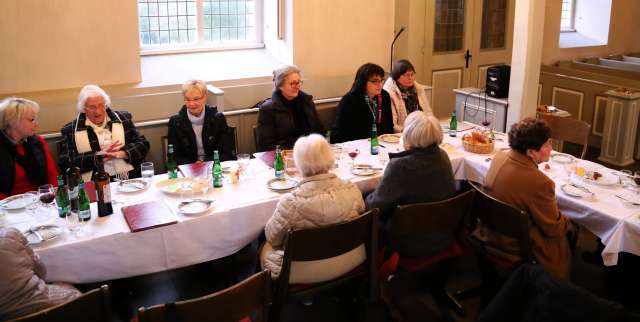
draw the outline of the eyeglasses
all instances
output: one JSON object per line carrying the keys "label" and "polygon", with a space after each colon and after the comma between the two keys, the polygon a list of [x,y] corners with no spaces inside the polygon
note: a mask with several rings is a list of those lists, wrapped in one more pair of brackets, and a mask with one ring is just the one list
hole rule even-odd
{"label": "eyeglasses", "polygon": [[303,82],[302,80],[298,81],[292,81],[288,83],[288,85],[293,87],[296,86],[300,86],[304,83]]}
{"label": "eyeglasses", "polygon": [[383,79],[369,79],[368,82],[374,84],[374,85],[378,85],[383,83]]}
{"label": "eyeglasses", "polygon": [[91,111],[95,111],[99,109],[104,109],[105,107],[105,105],[103,104],[99,104],[97,105],[93,105],[85,106],[85,110]]}
{"label": "eyeglasses", "polygon": [[189,102],[198,101],[204,98],[204,95],[194,98],[190,98],[185,96],[184,99],[185,102]]}
{"label": "eyeglasses", "polygon": [[409,71],[401,75],[401,77],[403,76],[408,78],[412,78],[416,77],[416,73],[411,71]]}

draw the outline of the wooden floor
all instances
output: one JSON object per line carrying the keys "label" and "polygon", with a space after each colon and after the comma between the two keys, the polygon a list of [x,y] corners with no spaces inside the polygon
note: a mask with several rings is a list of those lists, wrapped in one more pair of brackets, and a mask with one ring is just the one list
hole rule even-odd
{"label": "wooden floor", "polygon": [[[171,271],[108,282],[112,289],[112,300],[115,316],[113,321],[128,321],[135,316],[136,309],[141,306],[146,306],[193,298],[218,291],[233,283],[233,275],[237,280],[249,277],[255,270],[259,243],[254,242],[234,256],[234,265],[228,259],[218,260]],[[381,321],[393,321],[392,316],[404,321],[437,321],[443,319],[430,294],[425,292],[420,283],[400,276],[392,281],[389,287],[385,289],[385,295],[394,298],[392,307],[382,304],[376,307],[368,307],[351,296],[358,290],[345,289],[336,296],[323,299],[316,299],[311,303],[304,304],[300,303],[289,305],[284,316],[286,321],[365,321],[367,314],[374,314]],[[635,296],[628,296],[628,290],[640,290],[640,258],[629,254],[622,254],[618,266],[606,267],[598,262],[599,256],[592,256],[598,245],[596,236],[584,229],[581,233],[573,260],[571,280],[574,284],[600,297],[621,303],[631,310],[640,312],[640,303]],[[448,287],[451,291],[473,287],[480,281],[474,257],[467,257],[454,262]],[[461,317],[452,312],[453,321],[475,321],[480,311],[480,298],[476,297],[462,301],[468,316]],[[589,150],[587,159],[596,160],[599,150]],[[633,170],[640,170],[638,162],[626,168]],[[99,284],[78,286],[84,290],[95,287]],[[232,266],[235,266],[235,272],[230,271]]]}

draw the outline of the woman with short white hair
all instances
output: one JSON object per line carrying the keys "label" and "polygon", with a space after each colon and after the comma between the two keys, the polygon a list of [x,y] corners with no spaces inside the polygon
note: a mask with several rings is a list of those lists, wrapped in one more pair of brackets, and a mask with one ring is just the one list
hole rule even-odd
{"label": "woman with short white hair", "polygon": [[[353,184],[339,178],[329,171],[334,166],[334,157],[329,143],[321,135],[314,134],[298,138],[294,146],[293,153],[296,166],[303,178],[295,190],[281,197],[274,213],[265,226],[266,242],[261,252],[261,261],[262,267],[268,269],[274,278],[279,276],[284,252],[282,247],[285,236],[290,229],[295,229],[319,227],[340,223],[355,218],[364,211],[364,203],[360,190]],[[319,282],[331,279],[341,275],[352,269],[361,262],[358,254],[353,254],[325,266],[318,266],[293,273],[297,282]]]}
{"label": "woman with short white hair", "polygon": [[[455,192],[455,182],[451,164],[448,155],[439,146],[443,138],[442,130],[437,119],[421,111],[415,111],[408,116],[404,124],[402,138],[405,151],[389,154],[390,160],[386,168],[382,179],[377,189],[367,196],[366,201],[367,209],[380,208],[382,214],[381,219],[388,223],[393,211],[397,206],[417,203],[441,201],[454,196]],[[447,247],[453,239],[453,235],[449,233],[445,233],[424,245],[424,252],[436,251]],[[386,230],[390,229],[387,224]],[[385,240],[383,235],[381,240]]]}
{"label": "woman with short white hair", "polygon": [[299,137],[313,133],[324,134],[324,127],[319,118],[312,96],[301,90],[303,82],[301,78],[301,71],[297,66],[289,65],[274,70],[273,75],[274,90],[271,98],[265,101],[259,108],[256,132],[257,151],[274,150],[276,145],[290,149]]}
{"label": "woman with short white hair", "polygon": [[80,90],[76,107],[79,113],[77,117],[62,128],[61,133],[64,141],[59,152],[59,165],[62,170],[69,167],[72,160],[74,165],[80,168],[85,181],[90,180],[93,172],[96,168],[95,159],[96,154],[105,155],[105,169],[110,175],[122,178],[137,177],[141,174],[139,167],[144,160],[149,150],[149,144],[145,137],[139,133],[134,124],[130,113],[125,111],[116,111],[111,109],[111,99],[103,89],[95,85],[86,85]]}
{"label": "woman with short white hair", "polygon": [[34,132],[38,126],[38,114],[40,107],[36,102],[27,99],[11,97],[0,102],[0,179],[0,199],[30,191],[37,190],[38,186],[48,183],[56,186],[58,172],[47,145],[43,139]]}

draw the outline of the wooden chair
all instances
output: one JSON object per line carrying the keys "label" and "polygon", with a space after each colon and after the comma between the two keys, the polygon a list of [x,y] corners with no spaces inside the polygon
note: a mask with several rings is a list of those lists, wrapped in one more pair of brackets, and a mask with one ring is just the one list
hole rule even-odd
{"label": "wooden chair", "polygon": [[166,322],[197,321],[201,322],[214,321],[230,321],[236,322],[255,314],[253,321],[267,321],[269,304],[271,299],[271,278],[268,271],[262,271],[231,287],[215,293],[194,299],[158,305],[147,308],[138,308],[138,322]]}
{"label": "wooden chair", "polygon": [[440,250],[425,252],[424,245],[432,245],[440,239],[436,236],[450,235],[457,236],[461,239],[465,227],[464,223],[470,212],[474,195],[474,190],[468,190],[443,201],[405,205],[397,207],[391,219],[391,233],[390,244],[391,250],[399,255],[397,269],[411,273],[429,270],[432,283],[430,290],[438,303],[443,303],[454,309],[459,315],[466,316],[463,308],[453,296],[445,290],[445,285],[451,260],[464,254],[463,249],[457,240],[447,244],[443,244]]}
{"label": "wooden chair", "polygon": [[529,215],[524,211],[490,196],[478,183],[468,182],[476,192],[472,210],[473,224],[480,225],[495,233],[517,240],[519,248],[519,260],[513,260],[499,255],[491,246],[473,234],[469,235],[470,241],[476,252],[483,279],[482,285],[470,289],[457,292],[455,297],[459,300],[473,296],[479,293],[490,294],[486,291],[497,291],[502,283],[511,272],[524,263],[537,264],[533,251],[533,244],[529,235],[530,225]]}
{"label": "wooden chair", "polygon": [[[312,295],[324,293],[353,280],[364,277],[369,283],[369,292],[368,297],[369,303],[377,303],[378,296],[377,275],[378,209],[373,209],[350,221],[325,227],[295,230],[290,230],[287,235],[283,244],[284,252],[282,267],[276,285],[272,314],[273,321],[278,321],[282,315],[286,303],[295,298],[300,299],[307,299]],[[359,247],[364,244],[366,251],[366,259],[364,263],[347,273],[329,281],[310,284],[290,284],[291,269],[292,263],[299,261],[314,261],[332,258],[346,253]]]}
{"label": "wooden chair", "polygon": [[111,322],[112,318],[112,314],[110,300],[109,289],[107,285],[104,285],[99,288],[94,289],[71,301],[25,316],[8,321],[9,322],[38,322],[42,321],[55,322],[93,321],[100,322]]}
{"label": "wooden chair", "polygon": [[572,118],[555,116],[555,115],[542,114],[541,116],[549,125],[551,129],[551,138],[558,141],[566,141],[582,145],[583,147],[580,158],[585,158],[588,146],[588,140],[591,126],[586,122]]}

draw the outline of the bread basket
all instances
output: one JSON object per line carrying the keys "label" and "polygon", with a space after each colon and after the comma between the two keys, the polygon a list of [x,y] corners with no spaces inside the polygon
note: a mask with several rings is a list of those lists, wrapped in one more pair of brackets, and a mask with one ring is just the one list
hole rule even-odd
{"label": "bread basket", "polygon": [[[486,132],[473,132],[470,134],[465,134],[462,138],[463,148],[467,151],[472,153],[481,154],[488,154],[493,153],[495,146],[495,141],[493,138],[493,133],[485,131]],[[479,135],[483,137],[487,141],[483,143],[475,138]]]}

